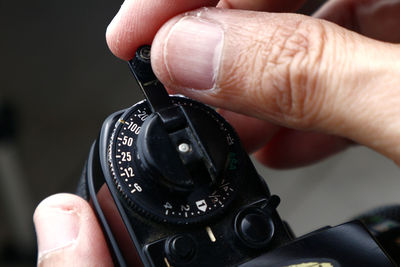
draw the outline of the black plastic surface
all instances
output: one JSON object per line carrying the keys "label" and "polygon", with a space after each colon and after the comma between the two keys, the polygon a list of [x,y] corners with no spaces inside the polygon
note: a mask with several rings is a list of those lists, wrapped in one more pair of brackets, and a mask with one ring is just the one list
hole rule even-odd
{"label": "black plastic surface", "polygon": [[[285,267],[296,264],[305,266],[320,266],[343,267],[391,267],[396,266],[385,254],[366,229],[360,222],[356,221],[335,227],[316,232],[308,235],[303,238],[301,237],[292,242],[241,265],[239,267]],[[314,265],[309,264],[314,262]]]}

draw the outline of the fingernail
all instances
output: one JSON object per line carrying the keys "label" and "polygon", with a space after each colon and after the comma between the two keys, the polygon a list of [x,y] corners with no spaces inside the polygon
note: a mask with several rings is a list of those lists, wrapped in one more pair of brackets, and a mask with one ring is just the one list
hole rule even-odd
{"label": "fingernail", "polygon": [[34,219],[35,228],[38,242],[38,256],[39,260],[45,256],[53,252],[74,244],[75,244],[79,233],[80,223],[79,214],[75,210],[49,207],[49,208],[46,207],[41,209],[35,214]]}
{"label": "fingernail", "polygon": [[224,32],[220,25],[195,17],[184,17],[177,22],[171,29],[168,35],[164,48],[164,60],[171,79],[178,86],[186,88],[201,89],[210,89],[215,86],[223,45],[223,38]]}

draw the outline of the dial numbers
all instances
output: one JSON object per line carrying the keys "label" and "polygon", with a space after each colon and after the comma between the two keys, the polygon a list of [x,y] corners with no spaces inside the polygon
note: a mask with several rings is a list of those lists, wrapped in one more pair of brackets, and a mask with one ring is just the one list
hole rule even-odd
{"label": "dial numbers", "polygon": [[[173,223],[184,224],[199,222],[211,217],[215,214],[219,214],[228,206],[235,196],[237,175],[234,169],[228,168],[218,183],[211,188],[207,186],[203,188],[199,188],[192,192],[187,194],[177,194],[172,192],[147,175],[143,175],[139,170],[140,159],[137,158],[137,148],[136,143],[141,128],[143,124],[150,115],[146,102],[142,101],[137,104],[127,111],[118,122],[110,140],[108,162],[115,182],[120,191],[134,209],[157,220]],[[230,151],[227,161],[227,166],[237,166],[237,160],[234,151],[237,151],[236,135],[222,118],[214,111],[204,105],[182,97],[174,97],[174,102],[197,112],[200,110],[207,116],[211,117],[216,127],[223,131],[230,149]]]}

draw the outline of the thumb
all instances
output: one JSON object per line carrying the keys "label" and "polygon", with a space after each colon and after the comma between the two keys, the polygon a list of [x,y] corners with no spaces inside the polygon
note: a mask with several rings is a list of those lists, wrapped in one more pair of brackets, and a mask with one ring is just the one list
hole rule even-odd
{"label": "thumb", "polygon": [[204,8],[174,18],[165,24],[157,34],[152,46],[152,65],[156,74],[166,87],[212,105],[277,123],[284,126],[304,130],[314,130],[349,138],[359,143],[367,145],[396,160],[400,160],[400,89],[400,48],[396,45],[372,40],[325,21],[296,14],[279,14],[234,10]]}
{"label": "thumb", "polygon": [[36,209],[34,215],[34,221],[38,244],[38,266],[112,266],[112,261],[104,238],[94,213],[88,203],[77,196],[69,194],[58,194],[49,197],[41,202]]}

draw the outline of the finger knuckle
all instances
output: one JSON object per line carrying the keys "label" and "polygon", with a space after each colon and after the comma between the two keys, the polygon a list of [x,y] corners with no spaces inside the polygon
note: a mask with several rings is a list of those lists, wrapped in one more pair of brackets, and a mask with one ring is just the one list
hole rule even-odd
{"label": "finger knuckle", "polygon": [[267,66],[264,68],[262,81],[264,83],[262,87],[272,88],[276,113],[290,124],[304,129],[312,127],[319,118],[321,109],[323,104],[324,94],[323,90],[318,90],[318,86],[320,71],[322,64],[322,57],[324,53],[326,40],[326,31],[323,24],[313,20],[303,20],[288,26],[279,26],[270,39],[270,44],[266,45],[268,57],[266,61]]}

